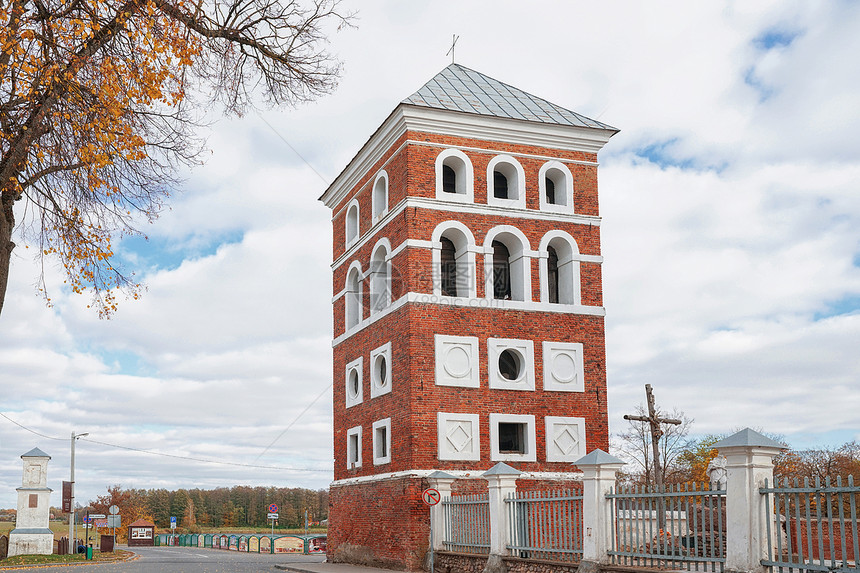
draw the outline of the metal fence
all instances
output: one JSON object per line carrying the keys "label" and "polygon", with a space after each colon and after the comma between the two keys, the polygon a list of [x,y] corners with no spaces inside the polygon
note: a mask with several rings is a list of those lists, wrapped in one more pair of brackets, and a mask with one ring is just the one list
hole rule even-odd
{"label": "metal fence", "polygon": [[448,497],[442,500],[444,520],[444,527],[443,546],[446,550],[488,554],[490,547],[490,532],[489,499],[488,494],[465,494]]}
{"label": "metal fence", "polygon": [[614,532],[611,550],[607,552],[615,564],[623,565],[723,572],[725,561],[726,527],[725,508],[725,490],[716,489],[716,484],[667,485],[660,489],[653,487],[619,486],[615,493],[611,492],[605,497],[612,500],[612,515],[614,519]]}
{"label": "metal fence", "polygon": [[583,536],[582,493],[569,491],[549,492],[515,492],[505,500],[509,517],[511,542],[508,546],[512,555],[517,557],[569,562],[578,562],[582,559]]}
{"label": "metal fence", "polygon": [[[806,477],[801,486],[796,478],[791,485],[786,479],[780,488],[778,482],[769,488],[767,481],[759,491],[764,495],[768,515],[775,515],[777,520],[767,520],[768,558],[761,564],[784,571],[825,571],[860,572],[860,552],[858,510],[860,503],[860,485],[855,485],[853,477],[849,475],[846,486],[839,477],[834,485],[828,477],[823,484],[817,477],[813,486]],[[781,527],[774,527],[778,521]]]}

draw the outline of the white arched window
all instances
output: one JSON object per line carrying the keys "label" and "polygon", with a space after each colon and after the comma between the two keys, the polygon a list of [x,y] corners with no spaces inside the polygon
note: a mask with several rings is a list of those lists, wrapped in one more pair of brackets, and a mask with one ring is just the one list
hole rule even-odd
{"label": "white arched window", "polygon": [[525,208],[525,178],[523,168],[516,159],[508,155],[499,155],[490,160],[487,170],[487,180],[488,184],[487,195],[487,204],[492,205]]}
{"label": "white arched window", "polygon": [[372,252],[370,266],[370,312],[374,313],[384,309],[391,303],[391,277],[389,255],[391,250],[390,245],[387,239],[381,239],[377,243]]}
{"label": "white arched window", "polygon": [[436,185],[436,199],[469,203],[474,202],[473,175],[473,169],[471,161],[466,154],[457,149],[445,149],[437,156],[435,165]]}
{"label": "white arched window", "polygon": [[457,221],[445,221],[436,227],[432,235],[433,250],[432,254],[433,263],[434,295],[439,296],[451,296],[472,298],[476,296],[475,249],[474,237],[466,225]]}
{"label": "white arched window", "polygon": [[356,261],[350,267],[347,273],[344,297],[345,297],[345,331],[348,331],[358,325],[362,319],[362,274],[360,264]]}
{"label": "white arched window", "polygon": [[510,226],[504,225],[491,229],[487,234],[484,242],[485,280],[485,294],[486,298],[506,299],[522,301],[531,301],[531,267],[530,258],[532,254],[527,238],[520,230]]}
{"label": "white arched window", "polygon": [[374,182],[372,194],[372,219],[374,223],[388,212],[388,174],[383,170],[377,174]]}
{"label": "white arched window", "polygon": [[544,236],[539,247],[540,263],[541,302],[547,303],[581,305],[581,286],[579,253],[577,243],[567,232],[556,230],[548,233]]}
{"label": "white arched window", "polygon": [[347,248],[356,242],[359,236],[359,205],[357,200],[353,199],[347,208],[347,212],[345,222],[345,240]]}
{"label": "white arched window", "polygon": [[540,198],[540,210],[569,213],[574,213],[573,196],[573,178],[567,166],[557,161],[549,161],[541,166],[538,177]]}

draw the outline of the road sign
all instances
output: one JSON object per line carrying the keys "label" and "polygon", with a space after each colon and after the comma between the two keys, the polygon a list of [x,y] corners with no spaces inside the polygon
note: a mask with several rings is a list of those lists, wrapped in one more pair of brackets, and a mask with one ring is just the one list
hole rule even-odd
{"label": "road sign", "polygon": [[101,519],[105,519],[107,515],[103,514],[89,514],[89,518],[90,520]]}
{"label": "road sign", "polygon": [[268,512],[271,513],[277,513],[279,508],[277,504],[270,504],[268,507]]}
{"label": "road sign", "polygon": [[439,491],[433,488],[427,488],[422,493],[422,500],[425,504],[429,506],[433,506],[437,504],[441,501],[441,496]]}
{"label": "road sign", "polygon": [[276,513],[272,512],[273,513],[268,513],[267,516],[268,519],[274,519],[272,520],[278,519],[279,515],[280,514]]}
{"label": "road sign", "polygon": [[175,529],[177,525],[177,519],[175,516],[171,516],[170,519],[170,525],[171,529]]}
{"label": "road sign", "polygon": [[119,507],[116,505],[111,505],[109,508],[109,512],[111,515],[115,515],[119,513]]}
{"label": "road sign", "polygon": [[107,520],[107,527],[117,528],[121,528],[121,516],[117,514],[112,515],[108,515]]}

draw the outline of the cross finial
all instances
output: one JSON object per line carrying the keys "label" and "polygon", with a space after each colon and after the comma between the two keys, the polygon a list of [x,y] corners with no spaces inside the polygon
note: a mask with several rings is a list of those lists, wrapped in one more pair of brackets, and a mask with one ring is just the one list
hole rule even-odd
{"label": "cross finial", "polygon": [[456,43],[459,38],[460,37],[455,34],[453,37],[452,44],[449,50],[446,54],[446,55],[450,54],[452,58],[452,65],[454,62],[454,52]]}

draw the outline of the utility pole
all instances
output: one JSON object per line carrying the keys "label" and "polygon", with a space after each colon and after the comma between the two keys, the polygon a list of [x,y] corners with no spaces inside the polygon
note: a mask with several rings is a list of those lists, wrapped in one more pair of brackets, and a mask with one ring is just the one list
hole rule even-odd
{"label": "utility pole", "polygon": [[74,555],[76,550],[75,527],[76,516],[75,509],[75,446],[77,439],[89,435],[88,433],[76,434],[72,430],[71,435],[70,478],[70,508],[71,510],[69,522],[69,554]]}

